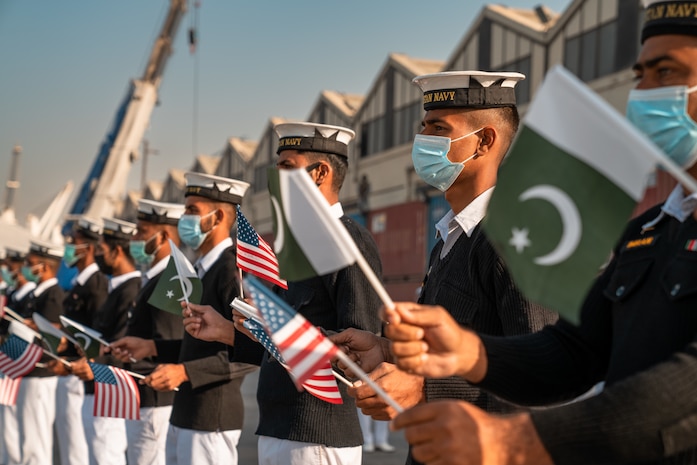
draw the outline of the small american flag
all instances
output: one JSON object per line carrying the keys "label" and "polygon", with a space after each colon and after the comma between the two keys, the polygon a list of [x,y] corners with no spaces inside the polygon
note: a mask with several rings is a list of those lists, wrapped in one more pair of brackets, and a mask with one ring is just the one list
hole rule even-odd
{"label": "small american flag", "polygon": [[277,347],[294,376],[296,384],[300,387],[315,373],[320,369],[326,367],[329,361],[337,352],[338,348],[330,341],[313,325],[281,299],[253,277],[249,276],[246,279],[251,295],[264,319],[272,341]]}
{"label": "small american flag", "polygon": [[43,354],[43,349],[36,344],[30,343],[12,333],[0,347],[0,372],[11,378],[18,378],[27,374],[33,370],[36,364],[41,358]]}
{"label": "small american flag", "polygon": [[[302,384],[303,388],[312,395],[324,401],[334,404],[342,404],[343,401],[335,378],[330,364],[327,360],[326,366],[321,368]],[[268,352],[281,364],[288,369],[286,364],[278,349],[269,337],[261,325],[253,319],[247,319],[244,324]]]}
{"label": "small american flag", "polygon": [[17,405],[16,404],[17,397],[22,377],[14,378],[10,378],[0,373],[0,405],[11,406]]}
{"label": "small american flag", "polygon": [[124,370],[115,367],[97,363],[88,362],[94,375],[95,391],[93,415],[101,417],[123,418],[133,420],[139,420],[140,399],[138,387],[134,379]]}
{"label": "small american flag", "polygon": [[244,271],[252,274],[260,278],[268,281],[285,289],[289,288],[286,281],[280,278],[279,273],[279,268],[277,259],[271,247],[258,234],[250,224],[241,211],[239,205],[237,205],[237,266]]}

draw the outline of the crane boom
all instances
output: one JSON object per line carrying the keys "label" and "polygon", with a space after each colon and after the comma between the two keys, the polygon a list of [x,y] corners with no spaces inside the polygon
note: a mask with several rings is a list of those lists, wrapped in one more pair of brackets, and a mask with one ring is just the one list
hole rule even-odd
{"label": "crane boom", "polygon": [[154,44],[142,77],[133,80],[125,97],[117,111],[112,128],[101,145],[96,159],[81,188],[70,212],[72,217],[83,214],[96,218],[113,216],[116,207],[125,194],[128,176],[134,156],[137,152],[157,100],[157,93],[167,60],[172,52],[172,43],[181,20],[186,11],[186,0],[170,0],[170,6],[161,30]]}

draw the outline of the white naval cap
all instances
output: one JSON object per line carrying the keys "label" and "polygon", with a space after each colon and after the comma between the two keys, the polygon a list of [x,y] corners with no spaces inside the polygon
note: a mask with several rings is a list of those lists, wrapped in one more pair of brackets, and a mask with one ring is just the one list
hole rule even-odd
{"label": "white naval cap", "polygon": [[279,123],[273,127],[279,137],[278,154],[284,150],[298,150],[335,154],[348,159],[348,144],[355,136],[355,132],[351,129],[339,126],[305,122],[298,122],[294,123]]}
{"label": "white naval cap", "polygon": [[423,96],[424,111],[447,108],[468,108],[479,109],[516,106],[516,101],[514,88],[519,81],[525,79],[525,75],[517,72],[454,71],[416,76],[412,82],[421,88]]}
{"label": "white naval cap", "polygon": [[88,217],[89,216],[82,216],[73,224],[73,231],[79,233],[87,238],[95,240],[99,240],[102,233],[103,222],[100,220]]}
{"label": "white naval cap", "polygon": [[20,261],[24,261],[24,260],[26,256],[27,252],[23,250],[21,251],[16,249],[10,248],[5,248],[5,258],[8,260],[16,262]]}
{"label": "white naval cap", "polygon": [[249,183],[243,181],[211,175],[201,173],[189,172],[185,174],[186,182],[185,196],[195,195],[214,200],[234,204],[241,204],[245,194],[250,185]]}
{"label": "white naval cap", "polygon": [[162,224],[177,225],[179,219],[185,211],[185,206],[181,204],[167,203],[146,199],[140,199],[138,202],[138,206],[137,219],[143,221],[156,224]]}
{"label": "white naval cap", "polygon": [[135,234],[137,228],[136,224],[119,219],[113,218],[103,218],[103,225],[102,236],[106,239],[110,238],[120,240],[131,240]]}
{"label": "white naval cap", "polygon": [[64,249],[63,245],[38,239],[30,240],[29,254],[52,259],[58,260],[62,259],[64,253]]}

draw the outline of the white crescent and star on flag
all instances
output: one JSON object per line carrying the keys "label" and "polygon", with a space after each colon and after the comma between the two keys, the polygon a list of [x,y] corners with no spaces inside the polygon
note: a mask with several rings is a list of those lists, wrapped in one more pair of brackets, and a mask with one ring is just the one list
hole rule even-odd
{"label": "white crescent and star on flag", "polygon": [[282,211],[278,203],[278,201],[275,197],[271,196],[271,200],[276,219],[277,230],[275,231],[274,246],[274,250],[277,254],[280,253],[283,248],[284,244],[284,226],[282,214]]}
{"label": "white crescent and star on flag", "polygon": [[[181,280],[182,286],[184,287],[185,295],[178,299],[176,299],[180,302],[186,300],[184,299],[189,299],[193,291],[193,285],[188,277],[176,275],[169,279],[170,281]],[[167,290],[166,296],[171,299],[174,295],[174,292],[171,290]]]}
{"label": "white crescent and star on flag", "polygon": [[[556,247],[546,255],[533,258],[535,263],[542,266],[552,266],[567,260],[576,250],[582,237],[582,223],[580,214],[576,205],[569,195],[557,187],[549,185],[538,185],[529,188],[519,195],[518,200],[522,202],[532,199],[540,199],[549,202],[558,212],[562,221],[562,235]],[[512,235],[509,241],[509,245],[513,246],[518,254],[522,253],[528,247],[532,245],[527,227],[512,227]]]}

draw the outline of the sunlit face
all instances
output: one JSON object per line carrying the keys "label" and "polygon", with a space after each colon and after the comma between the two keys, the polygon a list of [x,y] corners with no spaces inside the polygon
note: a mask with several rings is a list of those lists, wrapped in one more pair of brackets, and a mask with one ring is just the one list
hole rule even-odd
{"label": "sunlit face", "polygon": [[[446,137],[451,139],[455,139],[475,131],[480,128],[472,126],[468,120],[467,113],[459,109],[438,109],[427,111],[423,120],[421,134]],[[453,142],[448,155],[448,159],[454,163],[461,162],[472,156],[476,151],[480,140],[476,137],[472,136]]]}
{"label": "sunlit face", "polygon": [[[697,37],[682,35],[658,35],[647,39],[644,43],[633,69],[637,80],[636,89],[650,89],[669,86],[685,86],[692,87],[697,85]],[[697,93],[691,93],[688,97],[688,114],[697,122]]]}

